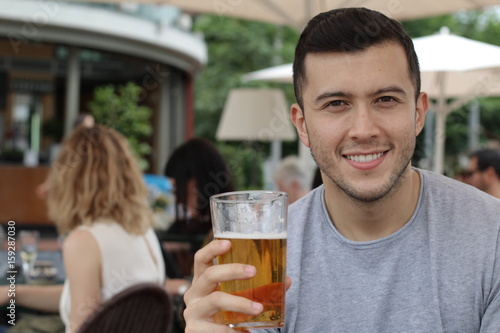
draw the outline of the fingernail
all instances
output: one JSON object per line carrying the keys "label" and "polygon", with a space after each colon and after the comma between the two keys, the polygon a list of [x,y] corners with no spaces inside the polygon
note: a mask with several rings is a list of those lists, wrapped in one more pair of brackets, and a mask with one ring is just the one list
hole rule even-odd
{"label": "fingernail", "polygon": [[246,265],[245,267],[244,265],[244,271],[249,275],[254,275],[256,273],[256,269],[255,267],[250,265]]}
{"label": "fingernail", "polygon": [[261,313],[263,310],[263,305],[259,303],[254,302],[252,305],[252,309],[254,312],[255,313]]}
{"label": "fingernail", "polygon": [[230,241],[226,240],[222,240],[220,244],[220,245],[222,248],[226,248],[230,246],[231,242],[230,244]]}

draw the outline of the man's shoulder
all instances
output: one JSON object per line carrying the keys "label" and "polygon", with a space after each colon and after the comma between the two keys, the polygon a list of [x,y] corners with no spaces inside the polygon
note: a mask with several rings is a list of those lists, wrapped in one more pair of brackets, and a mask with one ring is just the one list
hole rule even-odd
{"label": "man's shoulder", "polygon": [[432,211],[438,212],[442,215],[454,216],[463,219],[468,219],[472,218],[476,219],[480,216],[482,220],[487,220],[494,225],[500,225],[500,199],[495,198],[482,191],[472,186],[433,172],[424,170],[418,170],[422,176],[422,182],[421,205]]}
{"label": "man's shoulder", "polygon": [[445,193],[449,196],[456,197],[461,197],[465,199],[469,198],[473,198],[489,202],[500,202],[499,200],[474,187],[446,176],[427,170],[415,169],[421,174],[423,186],[422,187],[423,191],[433,193],[441,194]]}

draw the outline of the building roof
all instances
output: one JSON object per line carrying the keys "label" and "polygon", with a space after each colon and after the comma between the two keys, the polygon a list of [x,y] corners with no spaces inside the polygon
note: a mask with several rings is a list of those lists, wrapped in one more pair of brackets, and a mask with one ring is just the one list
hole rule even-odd
{"label": "building roof", "polygon": [[103,8],[85,6],[77,3],[67,3],[59,1],[5,0],[0,0],[0,35],[4,35],[10,40],[12,47],[25,41],[36,41],[51,42],[107,51],[135,56],[171,65],[191,73],[199,71],[207,62],[207,52],[206,45],[202,38],[196,34],[150,20]]}

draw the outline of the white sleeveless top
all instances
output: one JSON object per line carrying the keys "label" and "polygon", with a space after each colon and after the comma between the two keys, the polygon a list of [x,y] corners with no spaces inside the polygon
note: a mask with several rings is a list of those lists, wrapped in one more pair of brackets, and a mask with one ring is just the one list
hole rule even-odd
{"label": "white sleeveless top", "polygon": [[[165,271],[164,262],[159,242],[153,230],[149,229],[144,235],[133,235],[125,231],[122,226],[115,222],[111,221],[98,221],[90,226],[80,226],[76,229],[81,229],[88,230],[97,241],[101,255],[102,271],[101,301],[105,301],[126,288],[139,283],[150,282],[163,286],[165,278]],[[69,332],[70,302],[70,296],[69,283],[71,282],[66,279],[64,285],[59,305],[60,315],[62,320],[66,326],[66,332]],[[153,255],[154,259],[150,256]]]}

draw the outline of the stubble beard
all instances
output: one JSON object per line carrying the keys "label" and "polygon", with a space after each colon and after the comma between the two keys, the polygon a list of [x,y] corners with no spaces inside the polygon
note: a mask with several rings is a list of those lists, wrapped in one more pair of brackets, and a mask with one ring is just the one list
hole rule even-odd
{"label": "stubble beard", "polygon": [[[403,177],[409,165],[415,149],[416,141],[416,137],[414,136],[405,142],[394,169],[391,173],[388,180],[376,190],[366,191],[359,187],[355,187],[350,181],[336,170],[336,165],[333,161],[336,155],[332,156],[332,151],[323,150],[309,139],[311,144],[311,153],[318,166],[337,188],[341,190],[347,197],[360,204],[370,204],[379,203],[390,198],[402,184]],[[393,148],[392,143],[384,146]]]}

